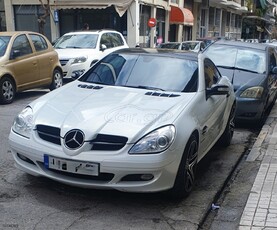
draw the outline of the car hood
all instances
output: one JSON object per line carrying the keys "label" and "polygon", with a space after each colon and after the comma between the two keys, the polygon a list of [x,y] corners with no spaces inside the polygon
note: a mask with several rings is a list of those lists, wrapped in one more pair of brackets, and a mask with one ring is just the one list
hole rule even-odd
{"label": "car hood", "polygon": [[219,70],[223,76],[227,76],[232,83],[235,91],[242,90],[254,86],[259,86],[264,80],[266,75],[265,74],[255,73],[247,71],[233,69],[229,69],[218,67]]}
{"label": "car hood", "polygon": [[164,96],[156,96],[146,95],[147,92],[154,92],[148,90],[123,87],[105,86],[99,89],[90,89],[80,87],[83,83],[75,81],[40,98],[30,106],[33,108],[35,125],[39,124],[52,126],[60,128],[62,138],[69,131],[73,129],[79,129],[83,131],[87,141],[92,140],[98,134],[120,135],[128,138],[128,143],[133,143],[147,133],[159,127],[172,123],[188,103],[193,99],[194,93],[174,93],[174,96],[170,97],[170,93],[164,93]]}
{"label": "car hood", "polygon": [[67,48],[65,49],[56,49],[54,50],[58,53],[59,59],[67,59],[79,57],[84,56],[90,56],[96,53],[96,49],[81,49],[71,48]]}

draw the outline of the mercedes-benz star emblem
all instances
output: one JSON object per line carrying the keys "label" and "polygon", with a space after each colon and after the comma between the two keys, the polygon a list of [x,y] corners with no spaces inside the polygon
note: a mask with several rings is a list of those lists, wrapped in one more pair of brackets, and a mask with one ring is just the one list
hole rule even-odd
{"label": "mercedes-benz star emblem", "polygon": [[73,150],[80,148],[83,144],[85,140],[85,136],[83,132],[81,130],[75,129],[73,130],[69,130],[71,131],[67,132],[64,138],[64,143],[67,148]]}

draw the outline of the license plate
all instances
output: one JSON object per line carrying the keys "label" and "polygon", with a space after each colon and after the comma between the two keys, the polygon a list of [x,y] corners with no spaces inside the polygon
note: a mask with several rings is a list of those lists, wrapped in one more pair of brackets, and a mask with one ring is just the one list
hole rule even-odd
{"label": "license plate", "polygon": [[98,176],[99,174],[99,164],[97,163],[86,162],[78,161],[71,160],[53,157],[48,155],[44,155],[44,165],[46,168],[66,172],[77,174],[87,175]]}

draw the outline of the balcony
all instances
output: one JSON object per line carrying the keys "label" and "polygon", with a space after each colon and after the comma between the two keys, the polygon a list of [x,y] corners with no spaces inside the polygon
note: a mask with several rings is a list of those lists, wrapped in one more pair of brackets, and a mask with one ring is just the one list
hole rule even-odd
{"label": "balcony", "polygon": [[219,4],[220,3],[227,6],[231,7],[231,8],[239,10],[241,7],[241,0],[220,0]]}

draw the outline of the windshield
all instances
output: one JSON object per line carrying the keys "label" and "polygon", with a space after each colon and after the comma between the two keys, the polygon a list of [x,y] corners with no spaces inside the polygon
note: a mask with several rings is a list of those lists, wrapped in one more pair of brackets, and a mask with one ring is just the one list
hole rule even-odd
{"label": "windshield", "polygon": [[85,74],[79,80],[84,82],[130,87],[151,89],[167,91],[184,92],[195,92],[198,84],[198,65],[196,61],[187,60],[183,59],[152,55],[130,54],[110,54],[101,61],[97,63]]}
{"label": "windshield", "polygon": [[54,48],[58,49],[71,48],[92,49],[96,48],[96,47],[98,36],[97,34],[73,34],[71,35],[65,35],[58,39],[59,40],[55,43]]}
{"label": "windshield", "polygon": [[11,36],[0,36],[0,56],[2,57],[5,53],[9,42],[11,38]]}
{"label": "windshield", "polygon": [[208,57],[211,58],[214,63],[218,66],[225,67],[229,67],[241,69],[248,70],[259,73],[264,73],[266,70],[266,56],[264,51],[248,48],[230,46],[222,45],[224,46],[213,44],[212,46],[208,47],[206,51],[205,52]]}

